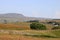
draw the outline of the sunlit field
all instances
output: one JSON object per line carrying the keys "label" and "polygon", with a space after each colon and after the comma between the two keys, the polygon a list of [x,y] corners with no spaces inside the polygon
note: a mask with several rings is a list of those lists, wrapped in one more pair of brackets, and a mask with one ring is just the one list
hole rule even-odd
{"label": "sunlit field", "polygon": [[34,30],[30,29],[30,25],[31,23],[26,22],[22,22],[20,23],[12,23],[4,24],[0,24],[0,40],[60,40],[60,30],[51,30],[51,29],[53,26],[49,24],[45,24],[47,28],[47,30]]}

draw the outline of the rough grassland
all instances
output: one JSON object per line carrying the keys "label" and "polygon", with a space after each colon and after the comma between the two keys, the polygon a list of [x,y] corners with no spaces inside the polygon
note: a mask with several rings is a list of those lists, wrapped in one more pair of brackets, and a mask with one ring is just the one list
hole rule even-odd
{"label": "rough grassland", "polygon": [[29,24],[30,23],[19,23],[15,24],[9,23],[11,24],[0,24],[0,29],[5,29],[16,30],[20,30],[25,29],[23,30],[27,29],[30,29]]}
{"label": "rough grassland", "polygon": [[[57,34],[60,34],[60,30],[58,30],[56,31],[56,30],[47,30],[45,31],[46,30],[38,31],[38,30],[4,30],[2,31],[0,30],[0,40],[60,40],[60,35],[57,35]],[[40,37],[40,35],[43,35],[43,37]],[[53,38],[53,37],[58,37],[58,38]],[[37,36],[33,36],[33,35],[37,35]],[[48,36],[52,36],[52,37],[48,37]],[[48,35],[48,36],[45,36],[45,35]],[[56,32],[57,32],[57,33]],[[56,34],[55,33],[56,33]]]}
{"label": "rough grassland", "polygon": [[0,40],[60,40],[60,38],[41,38],[29,37],[17,35],[0,35]]}
{"label": "rough grassland", "polygon": [[[60,40],[60,30],[31,30],[29,26],[30,23],[11,23],[7,24],[0,24],[0,40]],[[44,24],[46,25],[48,29],[50,29],[54,26],[48,24]]]}
{"label": "rough grassland", "polygon": [[[24,22],[20,22],[22,23],[12,23],[4,24],[0,24],[0,29],[5,29],[16,30],[30,30],[30,23]],[[54,26],[53,25],[47,24],[45,24],[47,28],[47,29],[52,30],[50,29]]]}

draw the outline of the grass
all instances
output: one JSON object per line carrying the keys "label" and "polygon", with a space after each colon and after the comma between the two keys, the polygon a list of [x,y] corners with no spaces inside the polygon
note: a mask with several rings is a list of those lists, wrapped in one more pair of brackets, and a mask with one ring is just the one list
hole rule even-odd
{"label": "grass", "polygon": [[60,40],[60,38],[38,38],[30,37],[19,35],[0,35],[0,40]]}
{"label": "grass", "polygon": [[[20,22],[16,23],[12,23],[4,24],[0,24],[0,29],[6,29],[17,30],[32,30],[30,28],[30,24],[32,23],[26,22]],[[48,30],[52,30],[51,29],[53,26],[54,25],[46,24],[45,24]]]}
{"label": "grass", "polygon": [[38,38],[42,37],[45,38],[43,37],[48,38],[60,38],[60,37],[56,36],[53,32],[52,34],[52,29],[51,31],[47,30],[44,30],[40,31],[42,30],[38,31],[33,30],[31,31],[27,31],[25,32],[30,34],[23,34],[26,36],[36,37],[40,37]]}
{"label": "grass", "polygon": [[38,38],[42,37],[45,38],[43,37],[48,38],[60,38],[59,35],[60,37],[60,30],[21,30],[20,34],[22,31],[22,35],[27,36],[36,37],[40,37]]}
{"label": "grass", "polygon": [[[0,24],[0,30],[4,30],[4,32],[0,33],[0,40],[60,40],[60,30],[31,30],[29,25],[31,24],[29,23],[25,23],[27,22],[23,23],[14,23],[4,24]],[[48,24],[44,24],[46,25],[48,29],[50,29],[54,26]],[[8,31],[9,30],[13,32],[11,33],[12,34],[5,33],[4,34],[5,30]],[[14,32],[17,31],[19,33],[20,31],[21,34],[16,35],[16,33],[14,34],[12,33]],[[14,30],[15,31],[13,31],[13,30]]]}
{"label": "grass", "polygon": [[10,24],[0,24],[0,29],[5,29],[16,30],[25,30],[23,29],[27,30],[25,29],[30,29],[29,24],[30,23],[16,23],[18,24],[14,23],[16,24],[12,23],[14,24],[10,23],[12,24],[8,23]]}
{"label": "grass", "polygon": [[58,37],[60,37],[60,30],[56,30],[51,32],[56,35]]}
{"label": "grass", "polygon": [[[60,30],[20,30],[18,31],[18,30],[10,30],[10,33],[12,31],[12,33],[11,34],[8,34],[8,33],[4,33],[5,32],[5,29],[4,32],[3,32],[0,34],[0,40],[60,40],[60,37],[59,37],[60,35],[57,35],[57,34],[60,34]],[[13,32],[17,31],[17,33],[19,33],[19,32],[23,34],[13,34]],[[9,32],[8,30],[6,30],[7,31]],[[56,32],[57,32],[57,33]],[[55,34],[56,33],[56,34]]]}
{"label": "grass", "polygon": [[44,38],[42,37],[47,38],[58,38],[58,37],[51,35],[53,36],[49,35],[37,35],[39,34],[35,35],[31,35],[25,34],[25,36],[37,37],[41,38],[39,37]]}
{"label": "grass", "polygon": [[60,38],[60,32],[59,34],[60,30],[59,29],[57,33],[56,34],[55,30],[41,30],[43,31],[39,30],[41,31],[35,30],[18,30],[20,31],[16,30],[2,30],[4,31],[0,34],[4,34],[15,35],[20,35],[33,37],[35,37],[39,38],[37,37],[41,38],[39,37],[44,38]]}

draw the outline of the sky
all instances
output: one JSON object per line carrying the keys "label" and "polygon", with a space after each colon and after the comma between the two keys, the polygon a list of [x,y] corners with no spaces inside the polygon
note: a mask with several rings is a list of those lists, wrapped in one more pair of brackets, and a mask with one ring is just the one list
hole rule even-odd
{"label": "sky", "polygon": [[26,16],[33,17],[37,17],[50,18],[60,18],[60,0],[0,0],[0,14],[11,13],[18,13],[22,14]]}

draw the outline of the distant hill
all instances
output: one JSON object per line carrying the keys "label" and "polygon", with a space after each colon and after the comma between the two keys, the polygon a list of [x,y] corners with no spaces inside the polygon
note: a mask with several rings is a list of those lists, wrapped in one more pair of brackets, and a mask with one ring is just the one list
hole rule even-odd
{"label": "distant hill", "polygon": [[52,19],[55,21],[59,23],[60,23],[60,19]]}
{"label": "distant hill", "polygon": [[12,18],[21,18],[26,17],[24,15],[15,13],[9,13],[5,14],[0,14],[0,18],[2,17],[6,17],[5,18],[7,17]]}
{"label": "distant hill", "polygon": [[43,18],[31,17],[27,17],[21,14],[15,13],[8,13],[6,14],[0,14],[0,22],[4,22],[4,20],[7,20],[9,22],[14,22],[18,21],[22,22],[23,21],[34,20],[48,20],[46,19],[51,20],[47,18]]}

